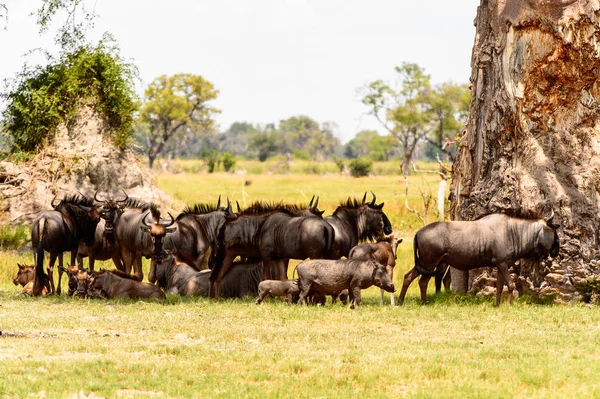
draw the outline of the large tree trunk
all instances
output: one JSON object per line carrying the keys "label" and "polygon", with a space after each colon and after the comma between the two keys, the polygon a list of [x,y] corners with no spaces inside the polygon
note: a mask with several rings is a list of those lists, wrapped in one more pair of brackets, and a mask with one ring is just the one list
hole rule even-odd
{"label": "large tree trunk", "polygon": [[[472,98],[468,123],[457,154],[451,189],[451,218],[457,220],[470,220],[487,213],[500,212],[523,217],[543,217],[554,211],[560,224],[561,250],[559,258],[539,264],[523,260],[515,269],[518,291],[543,295],[554,295],[565,301],[578,296],[575,286],[599,271],[598,257],[600,214],[600,25],[599,0],[482,0],[476,18],[477,33],[472,58]],[[472,291],[485,290],[491,293],[494,277],[489,269],[470,273],[470,287]]]}

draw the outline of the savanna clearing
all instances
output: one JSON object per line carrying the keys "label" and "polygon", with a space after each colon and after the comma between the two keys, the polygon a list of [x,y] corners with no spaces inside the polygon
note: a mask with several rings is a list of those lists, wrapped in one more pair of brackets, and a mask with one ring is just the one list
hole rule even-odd
{"label": "savanna clearing", "polygon": [[[16,262],[31,263],[33,255],[4,251],[0,261],[0,397],[174,397],[223,398],[240,397],[413,397],[418,398],[461,397],[600,397],[600,386],[595,379],[600,372],[600,315],[595,306],[540,304],[527,297],[517,299],[512,306],[493,307],[493,299],[469,296],[431,295],[428,306],[420,306],[417,283],[411,286],[404,307],[391,306],[379,307],[379,290],[372,288],[363,293],[364,305],[354,311],[339,304],[316,307],[287,306],[282,300],[270,299],[258,307],[252,298],[241,300],[214,300],[168,296],[166,302],[82,300],[65,297],[29,298],[16,296],[19,290],[10,283],[16,272]],[[361,198],[365,191],[373,190],[393,225],[405,240],[400,246],[393,284],[400,288],[403,274],[412,267],[412,235],[422,224],[404,206],[404,181],[400,175],[354,179],[336,176],[193,174],[161,175],[157,179],[160,187],[187,203],[216,201],[219,194],[238,201],[243,206],[257,199],[308,202],[313,195],[320,195],[320,207],[330,214],[339,202],[349,196]],[[423,185],[428,180],[435,196],[439,179],[436,175],[416,175],[410,181]],[[409,205],[423,211],[422,199],[414,185],[409,191]]]}

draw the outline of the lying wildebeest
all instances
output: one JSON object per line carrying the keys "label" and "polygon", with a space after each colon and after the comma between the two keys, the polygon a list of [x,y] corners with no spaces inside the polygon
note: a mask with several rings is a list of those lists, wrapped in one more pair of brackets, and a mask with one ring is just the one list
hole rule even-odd
{"label": "lying wildebeest", "polygon": [[[44,251],[50,252],[50,259],[48,269],[48,277],[52,293],[61,293],[60,283],[63,272],[59,270],[58,287],[55,289],[53,278],[54,264],[58,256],[59,265],[63,267],[63,252],[71,251],[71,264],[75,264],[75,259],[80,240],[86,241],[89,245],[93,244],[96,227],[100,219],[99,213],[94,204],[93,199],[80,195],[73,195],[63,198],[56,206],[53,199],[51,204],[54,209],[40,212],[33,223],[31,236],[36,267],[39,263],[43,274]],[[44,284],[38,284],[36,279],[32,295],[40,295]]]}
{"label": "lying wildebeest", "polygon": [[354,199],[348,199],[346,202],[339,205],[333,214],[324,218],[334,229],[334,241],[333,246],[327,257],[329,259],[338,259],[344,256],[348,256],[351,248],[355,246],[360,242],[370,240],[375,240],[382,237],[386,234],[392,234],[392,227],[390,221],[382,210],[384,203],[375,205],[376,197],[372,192],[373,200],[369,203],[366,202],[366,192],[361,203]]}
{"label": "lying wildebeest", "polygon": [[264,280],[259,283],[258,290],[258,296],[255,303],[260,304],[267,296],[280,297],[286,297],[287,304],[291,304],[297,302],[300,292],[297,280]]}
{"label": "lying wildebeest", "polygon": [[[393,234],[388,236],[379,240],[375,243],[366,243],[357,245],[351,249],[348,258],[353,258],[372,259],[386,266],[387,273],[393,282],[393,272],[396,262],[397,247],[403,240],[398,238]],[[384,305],[384,290],[381,289],[380,305]],[[390,297],[391,305],[395,305],[393,293]]]}
{"label": "lying wildebeest", "polygon": [[427,284],[430,278],[445,271],[448,265],[460,270],[468,270],[483,267],[498,267],[496,305],[500,304],[502,291],[505,281],[508,287],[508,295],[507,302],[510,303],[515,286],[508,271],[509,267],[522,258],[544,259],[549,256],[556,257],[559,252],[559,239],[557,231],[558,225],[552,223],[552,216],[547,219],[529,220],[516,218],[501,214],[491,214],[474,221],[434,222],[420,229],[415,235],[413,244],[414,250],[415,267],[405,274],[402,288],[398,303],[403,303],[407,289],[413,280],[421,275],[419,282],[422,304],[427,302],[426,294]]}
{"label": "lying wildebeest", "polygon": [[[23,288],[19,295],[32,295],[34,276],[35,278],[35,266],[26,265],[22,265],[17,263],[19,269],[16,276],[13,280],[13,285],[21,285]],[[46,296],[49,293],[50,289],[49,283],[43,287],[41,294],[42,296]]]}
{"label": "lying wildebeest", "polygon": [[123,272],[117,270],[109,271],[102,269],[98,272],[90,273],[88,285],[90,290],[96,290],[101,291],[104,296],[110,299],[119,298],[123,299],[134,298],[149,298],[166,299],[165,295],[160,288],[152,284],[138,281],[135,277]]}
{"label": "lying wildebeest", "polygon": [[300,288],[300,303],[305,305],[305,299],[313,289],[322,293],[337,293],[348,288],[351,304],[351,309],[362,304],[361,290],[374,285],[392,293],[396,290],[387,273],[385,266],[373,260],[356,259],[336,260],[327,260],[319,259],[302,262],[297,266],[298,280]]}
{"label": "lying wildebeest", "polygon": [[68,278],[68,289],[69,287],[68,295],[86,298],[88,295],[88,287],[89,273],[90,273],[88,269],[79,269],[77,265],[71,265],[66,269],[63,268],[63,272],[67,274]]}
{"label": "lying wildebeest", "polygon": [[[210,270],[206,270],[198,271],[185,263],[177,261],[176,256],[170,255],[164,259],[162,263],[156,265],[156,270],[155,274],[156,284],[170,294],[185,296],[199,296],[208,297],[209,293],[210,274]],[[221,296],[225,298],[241,298],[248,295],[256,296],[258,290],[258,286],[262,276],[262,263],[258,263],[250,264],[235,262],[230,269],[221,282]]]}
{"label": "lying wildebeest", "polygon": [[[238,256],[253,259],[263,259],[263,279],[271,279],[271,265],[265,263],[261,251],[261,240],[263,228],[269,219],[273,217],[277,220],[288,221],[295,217],[319,220],[317,216],[305,216],[307,211],[311,212],[310,208],[305,208],[295,205],[286,205],[281,203],[273,204],[268,204],[261,202],[255,202],[247,209],[237,215],[232,213],[230,203],[228,207],[228,220],[220,234],[221,239],[215,255],[211,260],[212,269],[210,278],[211,282],[210,293],[219,299],[220,293],[220,281],[225,276],[234,260]],[[272,227],[278,223],[268,224]],[[279,279],[287,279],[286,275]],[[213,285],[216,286],[213,292]]]}

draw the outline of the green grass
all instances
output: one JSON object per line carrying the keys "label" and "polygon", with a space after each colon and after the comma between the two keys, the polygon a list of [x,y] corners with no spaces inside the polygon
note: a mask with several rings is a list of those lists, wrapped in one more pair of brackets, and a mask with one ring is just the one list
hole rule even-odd
{"label": "green grass", "polygon": [[[494,299],[473,296],[433,295],[432,283],[429,292],[430,305],[421,306],[416,282],[410,287],[404,307],[378,306],[379,289],[363,290],[364,305],[354,311],[339,304],[314,307],[287,306],[282,300],[270,299],[258,307],[253,298],[219,301],[168,296],[166,302],[81,300],[63,297],[27,298],[16,295],[21,290],[10,283],[17,271],[16,262],[31,263],[31,254],[18,255],[13,251],[3,251],[0,257],[0,330],[27,335],[18,337],[0,336],[0,397],[94,397],[297,398],[380,398],[395,397],[424,398],[485,398],[524,397],[531,398],[600,397],[596,376],[600,373],[600,314],[597,307],[577,303],[572,305],[540,304],[527,297],[518,298],[512,306],[493,307]],[[321,208],[331,213],[340,200],[373,190],[405,242],[400,243],[394,282],[399,289],[403,274],[412,267],[412,233],[422,225],[404,206],[404,182],[397,176],[354,179],[337,176],[194,174],[159,175],[159,186],[186,202],[213,202],[221,194],[246,204],[256,199],[306,202],[315,194],[321,196]],[[416,189],[409,194],[410,205],[417,208],[421,199]],[[438,177],[428,174],[425,179],[435,185]],[[421,183],[421,175],[411,178],[411,182]]]}

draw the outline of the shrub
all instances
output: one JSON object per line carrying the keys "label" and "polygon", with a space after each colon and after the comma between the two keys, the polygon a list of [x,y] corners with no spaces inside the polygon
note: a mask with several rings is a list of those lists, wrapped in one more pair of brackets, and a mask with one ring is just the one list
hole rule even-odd
{"label": "shrub", "polygon": [[370,158],[364,157],[360,157],[350,162],[349,166],[352,177],[357,177],[368,176],[371,171],[373,166],[373,162]]}
{"label": "shrub", "polygon": [[19,226],[15,227],[9,226],[0,226],[0,248],[5,249],[17,249],[21,247],[29,240],[28,233],[27,234],[28,229],[24,226]]}
{"label": "shrub", "polygon": [[203,153],[203,157],[205,160],[207,164],[208,173],[213,173],[221,162],[221,160],[219,152],[215,151],[209,151],[211,152],[207,152]]}
{"label": "shrub", "polygon": [[333,159],[333,160],[335,163],[340,172],[343,172],[345,167],[344,163],[342,159],[334,156]]}
{"label": "shrub", "polygon": [[224,170],[227,172],[233,171],[234,167],[235,169],[236,161],[235,157],[232,153],[228,152],[225,152],[222,157],[221,161],[223,165]]}

